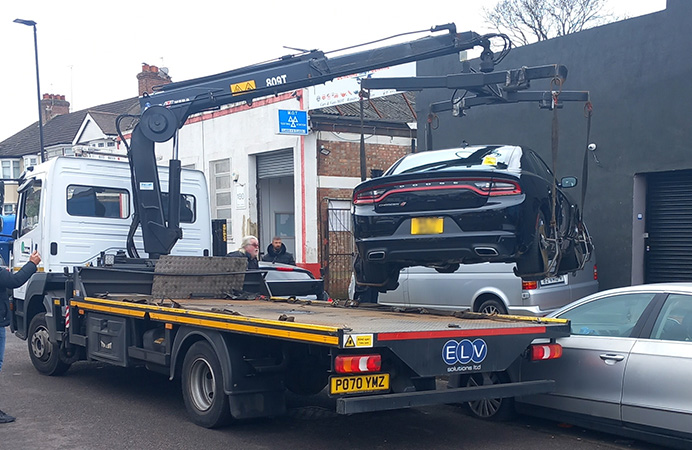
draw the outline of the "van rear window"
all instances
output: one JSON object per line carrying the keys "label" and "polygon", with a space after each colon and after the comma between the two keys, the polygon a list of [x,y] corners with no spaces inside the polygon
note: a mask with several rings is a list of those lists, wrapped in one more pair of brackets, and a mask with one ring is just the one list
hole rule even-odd
{"label": "van rear window", "polygon": [[130,206],[129,193],[127,190],[103,187],[76,185],[69,185],[67,188],[67,211],[69,215],[76,216],[114,218],[128,218],[130,214]]}

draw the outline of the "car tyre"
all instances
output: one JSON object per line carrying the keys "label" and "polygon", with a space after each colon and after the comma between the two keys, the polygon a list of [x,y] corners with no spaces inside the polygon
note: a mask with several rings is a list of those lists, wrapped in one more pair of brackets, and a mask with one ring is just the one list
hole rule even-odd
{"label": "car tyre", "polygon": [[69,369],[70,365],[61,360],[58,344],[50,342],[49,333],[46,318],[46,313],[42,312],[34,316],[29,325],[28,341],[28,348],[31,361],[38,372],[45,375],[54,376],[61,375]]}
{"label": "car tyre", "polygon": [[527,251],[517,259],[517,275],[528,281],[537,281],[544,278],[548,275],[550,262],[555,256],[556,251],[555,244],[551,243],[550,226],[545,217],[544,212],[539,212],[536,219],[535,236]]}
{"label": "car tyre", "polygon": [[399,267],[381,263],[371,263],[365,261],[357,254],[354,263],[354,271],[357,283],[364,285],[375,287],[380,292],[385,292],[389,290],[394,290],[398,287]]}
{"label": "car tyre", "polygon": [[[484,399],[468,402],[464,404],[466,411],[472,416],[483,420],[502,421],[511,419],[515,415],[514,402],[514,398],[506,398]],[[462,379],[462,386],[471,387],[491,385],[505,383],[510,381],[506,373],[502,372],[491,372],[489,373],[479,373],[466,376]]]}
{"label": "car tyre", "polygon": [[457,271],[460,267],[460,263],[455,263],[451,264],[447,264],[438,266],[434,266],[434,269],[439,273],[453,273]]}

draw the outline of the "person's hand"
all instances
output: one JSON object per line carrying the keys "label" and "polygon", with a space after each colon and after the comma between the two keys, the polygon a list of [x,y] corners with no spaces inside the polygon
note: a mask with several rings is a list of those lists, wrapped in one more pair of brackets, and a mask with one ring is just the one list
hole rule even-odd
{"label": "person's hand", "polygon": [[41,257],[38,251],[34,251],[30,256],[29,261],[30,261],[36,265],[38,265],[41,261]]}

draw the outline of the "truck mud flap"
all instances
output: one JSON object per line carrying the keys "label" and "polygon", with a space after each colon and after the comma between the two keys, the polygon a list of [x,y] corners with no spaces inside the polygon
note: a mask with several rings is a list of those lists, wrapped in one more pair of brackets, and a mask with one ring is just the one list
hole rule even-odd
{"label": "truck mud flap", "polygon": [[336,410],[338,414],[346,414],[399,409],[411,407],[427,406],[440,404],[461,403],[488,398],[503,398],[552,392],[555,388],[555,380],[539,380],[532,381],[509,383],[498,385],[481,386],[439,390],[387,394],[353,397],[346,397],[337,399]]}

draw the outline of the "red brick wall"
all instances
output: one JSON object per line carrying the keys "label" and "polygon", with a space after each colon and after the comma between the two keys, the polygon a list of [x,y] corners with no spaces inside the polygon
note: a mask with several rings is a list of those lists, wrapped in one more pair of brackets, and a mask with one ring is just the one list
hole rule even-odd
{"label": "red brick wall", "polygon": [[[324,147],[330,151],[329,156],[318,152],[318,175],[329,176],[360,177],[360,142],[327,141],[317,140],[318,148]],[[410,152],[410,146],[405,146],[389,144],[366,144],[366,158],[367,176],[370,177],[370,169],[378,169],[385,170],[400,158]]]}
{"label": "red brick wall", "polygon": [[[328,204],[327,199],[339,199],[350,200],[352,193],[351,189],[341,189],[319,188],[317,192],[319,209],[319,218],[318,235],[320,240],[319,259],[325,271],[325,286],[330,295],[335,298],[346,299],[346,289],[350,280],[351,261],[350,257],[340,256],[334,257],[329,261],[329,253],[336,254],[343,254],[354,250],[349,243],[352,238],[348,232],[328,233]],[[318,175],[325,176],[360,177],[360,142],[352,142],[317,140],[317,148],[323,147],[329,150],[329,155],[324,155],[318,151]],[[410,152],[410,146],[389,144],[366,144],[366,158],[367,176],[370,177],[370,169],[378,169],[385,170],[400,158]]]}
{"label": "red brick wall", "polygon": [[142,71],[137,75],[139,96],[143,96],[143,93],[152,93],[154,85],[155,86],[171,83],[171,77],[167,74],[163,72],[156,66],[146,64],[142,64]]}
{"label": "red brick wall", "polygon": [[69,109],[70,103],[66,100],[64,95],[47,94],[43,94],[41,102],[41,109],[42,123],[44,124],[56,116],[60,115],[69,114]]}

